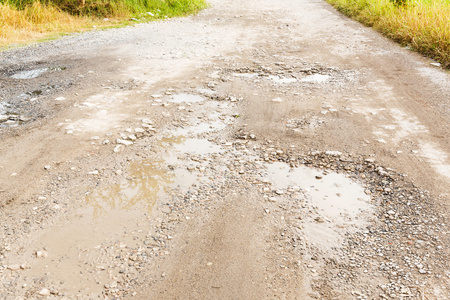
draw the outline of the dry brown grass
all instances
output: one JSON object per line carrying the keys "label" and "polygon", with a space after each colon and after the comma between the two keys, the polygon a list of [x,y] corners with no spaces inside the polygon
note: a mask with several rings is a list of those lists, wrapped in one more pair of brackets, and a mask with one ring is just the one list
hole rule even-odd
{"label": "dry brown grass", "polygon": [[89,25],[90,21],[85,18],[75,17],[61,11],[53,6],[43,5],[36,1],[34,4],[22,10],[18,10],[8,4],[0,4],[0,47],[13,44],[35,41],[53,36],[63,32],[71,32],[81,30]]}
{"label": "dry brown grass", "polygon": [[327,0],[345,14],[365,24],[373,27],[387,36],[399,42],[404,45],[408,45],[413,49],[421,53],[433,58],[442,63],[445,67],[450,68],[450,0],[424,0],[406,1],[404,5],[399,6],[388,0]]}

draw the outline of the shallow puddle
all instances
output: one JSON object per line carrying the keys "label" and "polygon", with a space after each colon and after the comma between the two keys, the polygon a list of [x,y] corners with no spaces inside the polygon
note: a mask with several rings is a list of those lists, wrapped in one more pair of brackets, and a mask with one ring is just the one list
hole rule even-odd
{"label": "shallow puddle", "polygon": [[186,189],[198,180],[195,174],[188,171],[186,169],[177,158],[178,154],[183,153],[203,155],[220,152],[222,148],[204,139],[190,138],[187,139],[183,136],[163,137],[156,146],[162,148],[158,152],[163,153],[162,156],[131,163],[129,168],[130,173],[126,180],[119,184],[114,185],[97,190],[86,198],[86,203],[93,209],[92,216],[95,220],[115,210],[129,211],[136,210],[149,214],[151,214],[156,203],[170,193],[170,190],[175,187]]}
{"label": "shallow puddle", "polygon": [[317,208],[317,212],[319,216],[304,220],[303,232],[307,240],[320,249],[334,253],[333,249],[342,245],[342,242],[346,234],[360,229],[365,225],[373,215],[373,207],[368,202],[370,198],[364,193],[364,189],[361,185],[342,174],[332,173],[325,175],[317,169],[302,166],[298,168],[292,169],[285,163],[279,162],[268,165],[268,173],[267,178],[272,182],[274,189],[285,189],[289,187],[297,187],[304,191],[304,192],[309,209]]}
{"label": "shallow puddle", "polygon": [[94,193],[86,197],[87,204],[93,208],[93,217],[97,218],[113,209],[124,210],[129,210],[138,209],[145,212],[150,213],[155,205],[157,198],[162,196],[169,184],[173,182],[174,178],[174,174],[169,171],[166,166],[166,161],[162,159],[151,159],[138,162],[135,162],[130,165],[130,175],[127,180],[119,184],[98,190]]}
{"label": "shallow puddle", "polygon": [[25,71],[18,72],[11,76],[11,78],[18,79],[32,79],[37,77],[47,72],[52,71],[58,71],[66,69],[65,67],[60,67],[56,68],[42,68]]}
{"label": "shallow puddle", "polygon": [[171,96],[168,100],[169,102],[176,103],[196,103],[206,101],[204,100],[206,99],[199,95],[188,94],[184,93],[179,93],[181,94],[176,94]]}
{"label": "shallow puddle", "polygon": [[31,70],[27,71],[23,71],[15,74],[11,76],[11,78],[18,79],[30,79],[35,78],[39,76],[44,73],[48,72],[51,69],[47,68],[42,68],[40,69]]}
{"label": "shallow puddle", "polygon": [[364,188],[359,184],[342,174],[332,173],[325,175],[316,169],[303,166],[291,170],[288,165],[284,163],[278,162],[268,165],[268,178],[277,189],[284,189],[290,186],[295,186],[299,187],[306,192],[312,205],[317,206],[321,214],[338,224],[351,223],[359,223],[354,220],[361,212],[372,209],[372,206],[367,201],[371,198],[364,193]]}

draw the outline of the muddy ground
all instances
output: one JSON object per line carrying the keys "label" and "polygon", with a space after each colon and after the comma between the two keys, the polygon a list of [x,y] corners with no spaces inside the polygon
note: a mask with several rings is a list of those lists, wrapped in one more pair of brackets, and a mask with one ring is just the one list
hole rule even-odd
{"label": "muddy ground", "polygon": [[450,299],[448,202],[450,193],[450,75],[427,59],[385,39],[372,30],[343,17],[323,1],[249,1],[212,1],[211,6],[196,16],[66,37],[60,40],[0,53],[0,74],[0,238],[0,299]]}

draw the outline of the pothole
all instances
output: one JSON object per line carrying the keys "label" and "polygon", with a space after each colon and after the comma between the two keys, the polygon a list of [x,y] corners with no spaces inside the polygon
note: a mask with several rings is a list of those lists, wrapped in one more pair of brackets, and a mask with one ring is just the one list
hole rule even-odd
{"label": "pothole", "polygon": [[38,77],[43,74],[52,71],[59,71],[67,69],[64,67],[58,67],[56,68],[41,68],[30,70],[18,72],[14,74],[11,76],[10,77],[14,79],[32,79]]}
{"label": "pothole", "polygon": [[340,225],[349,224],[362,225],[362,220],[356,218],[362,213],[366,213],[372,210],[372,206],[368,202],[371,198],[364,193],[364,188],[359,184],[342,174],[330,172],[325,175],[317,169],[301,166],[291,169],[288,164],[281,162],[276,162],[267,166],[268,170],[268,178],[274,185],[278,189],[286,189],[291,186],[299,187],[304,191],[312,205],[317,206],[321,214],[336,224]]}
{"label": "pothole", "polygon": [[307,206],[311,210],[310,214],[311,218],[305,219],[303,223],[303,231],[308,241],[322,250],[329,251],[337,247],[342,247],[342,243],[346,234],[357,231],[367,226],[368,222],[375,214],[373,206],[369,203],[370,197],[364,193],[364,189],[360,184],[342,174],[334,172],[324,172],[314,168],[308,167],[302,165],[296,168],[290,168],[289,165],[283,162],[275,162],[267,166],[267,179],[274,185],[272,186],[280,195],[283,190],[299,190],[303,192],[303,196]]}

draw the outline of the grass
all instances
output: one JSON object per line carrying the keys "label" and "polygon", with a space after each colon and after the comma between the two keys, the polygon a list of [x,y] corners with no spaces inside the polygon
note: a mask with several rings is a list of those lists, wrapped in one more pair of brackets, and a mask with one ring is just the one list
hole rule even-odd
{"label": "grass", "polygon": [[56,37],[62,34],[87,30],[97,27],[101,28],[114,27],[128,24],[130,20],[134,21],[145,21],[183,16],[189,14],[195,13],[207,6],[205,0],[0,0],[0,49],[16,44],[23,44]]}
{"label": "grass", "polygon": [[343,13],[366,25],[370,26],[382,33],[386,36],[416,51],[432,58],[440,62],[445,68],[450,68],[450,0],[351,0],[326,0]]}

